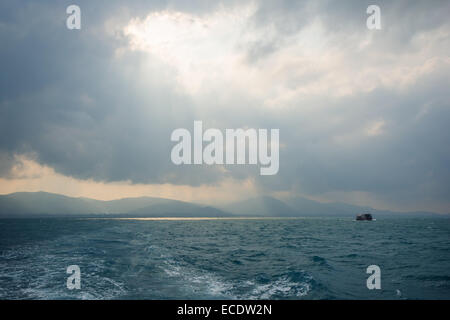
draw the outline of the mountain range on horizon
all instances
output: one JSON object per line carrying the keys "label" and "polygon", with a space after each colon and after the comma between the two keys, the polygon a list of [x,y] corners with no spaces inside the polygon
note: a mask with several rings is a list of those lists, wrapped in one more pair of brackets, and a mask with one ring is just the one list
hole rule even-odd
{"label": "mountain range on horizon", "polygon": [[106,201],[80,197],[76,198],[58,194],[43,192],[19,192],[0,196],[0,217],[27,217],[56,216],[60,217],[75,216],[92,216],[163,217],[231,217],[235,216],[250,217],[310,217],[319,216],[352,217],[361,212],[370,212],[377,216],[413,217],[438,216],[446,216],[446,215],[429,212],[397,212],[370,208],[342,203],[324,203],[301,197],[293,197],[282,199],[266,196],[257,197],[216,207],[176,200],[152,197],[125,198],[116,200]]}

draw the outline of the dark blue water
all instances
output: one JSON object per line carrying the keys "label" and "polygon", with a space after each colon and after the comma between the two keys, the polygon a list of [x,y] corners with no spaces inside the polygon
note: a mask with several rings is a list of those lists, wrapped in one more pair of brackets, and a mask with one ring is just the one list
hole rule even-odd
{"label": "dark blue water", "polygon": [[[252,220],[160,221],[56,219],[0,220],[0,299],[7,299],[412,299],[450,299],[450,219],[390,219],[367,222],[357,222],[350,219],[323,218]],[[366,286],[366,267],[374,264],[381,268],[381,290],[369,290]],[[81,270],[81,290],[68,290],[66,268],[70,265],[78,265]]]}

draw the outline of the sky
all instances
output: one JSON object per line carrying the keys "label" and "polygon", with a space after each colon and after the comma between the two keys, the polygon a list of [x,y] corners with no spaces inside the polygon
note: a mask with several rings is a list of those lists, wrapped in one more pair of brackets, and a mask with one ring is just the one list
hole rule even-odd
{"label": "sky", "polygon": [[[44,191],[106,200],[136,196],[158,196],[210,204],[233,201],[263,195],[305,197],[320,201],[338,201],[400,211],[426,210],[450,214],[450,91],[450,1],[182,1],[105,1],[21,1],[3,0],[0,8],[0,194],[22,191]],[[178,128],[193,129],[194,120],[202,120],[204,128],[247,128],[280,129],[280,166],[277,175],[261,176],[255,165],[174,165],[169,157],[172,149],[171,133]],[[66,7],[73,3],[81,8],[81,30],[68,30]],[[372,4],[379,5],[381,14],[381,30],[368,30],[366,8]]]}

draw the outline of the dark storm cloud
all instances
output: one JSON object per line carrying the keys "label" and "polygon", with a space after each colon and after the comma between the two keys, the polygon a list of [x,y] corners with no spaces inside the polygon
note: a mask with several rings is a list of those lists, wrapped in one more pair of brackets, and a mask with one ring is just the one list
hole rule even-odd
{"label": "dark storm cloud", "polygon": [[13,156],[9,153],[1,151],[0,154],[0,176],[3,177],[8,177],[10,174],[12,168],[13,168],[15,161]]}
{"label": "dark storm cloud", "polygon": [[[146,71],[155,73],[146,79],[146,84],[136,85],[134,76],[140,73],[141,55],[131,53],[123,58],[120,67],[112,57],[118,45],[117,40],[109,38],[101,31],[95,32],[104,22],[101,16],[108,12],[115,12],[114,4],[97,2],[95,8],[85,5],[82,11],[83,23],[91,24],[78,33],[65,29],[65,4],[27,2],[20,4],[3,3],[2,14],[6,24],[1,30],[2,47],[0,55],[2,61],[0,115],[0,145],[3,152],[7,152],[9,160],[13,153],[35,153],[38,162],[54,167],[58,172],[80,178],[90,178],[107,181],[130,180],[134,182],[165,182],[172,179],[194,184],[219,179],[214,169],[203,175],[186,173],[169,162],[170,149],[169,140],[173,128],[191,125],[194,118],[188,97],[176,93],[162,75],[167,72],[157,67]],[[9,161],[2,166],[2,173],[12,166]],[[187,172],[196,171],[200,168],[193,168]],[[176,174],[167,174],[172,169]]]}
{"label": "dark storm cloud", "polygon": [[[447,164],[450,157],[450,152],[448,148],[443,147],[450,138],[450,132],[447,128],[450,120],[448,105],[449,95],[439,83],[448,83],[450,79],[447,74],[427,84],[418,83],[413,93],[406,96],[384,90],[377,90],[360,97],[348,99],[339,103],[335,114],[328,112],[308,121],[320,121],[328,117],[342,117],[340,122],[325,128],[310,128],[306,121],[294,116],[297,120],[298,130],[285,130],[284,139],[292,146],[280,154],[281,159],[299,159],[284,164],[278,178],[285,183],[299,184],[299,189],[308,194],[318,194],[335,190],[346,191],[362,190],[383,196],[387,198],[413,202],[425,195],[433,194],[440,201],[446,201],[450,196],[450,171]],[[329,138],[337,133],[348,132],[359,129],[359,125],[366,120],[381,118],[386,119],[386,133],[382,135],[344,144],[332,143]],[[372,109],[348,107],[366,104],[374,106]],[[424,105],[428,108],[429,112],[418,118]],[[428,84],[431,88],[424,89]]]}
{"label": "dark storm cloud", "polygon": [[[70,31],[65,28],[65,9],[72,1],[3,1],[0,5],[0,65],[0,176],[7,177],[14,163],[14,154],[32,154],[38,162],[54,168],[57,172],[79,178],[106,181],[130,180],[134,183],[168,183],[198,185],[204,183],[216,183],[229,176],[239,179],[254,177],[261,188],[266,192],[296,189],[305,194],[319,194],[335,191],[349,192],[358,191],[370,192],[387,202],[402,204],[412,202],[428,204],[434,201],[446,206],[450,197],[449,148],[449,74],[448,62],[439,60],[443,68],[425,75],[404,90],[381,87],[343,97],[320,96],[290,101],[282,110],[262,107],[258,98],[246,96],[244,92],[228,92],[228,88],[222,88],[221,99],[213,92],[194,98],[175,85],[177,72],[144,53],[127,51],[117,55],[117,50],[127,44],[127,39],[119,30],[107,24],[112,21],[122,26],[133,17],[144,18],[151,11],[168,9],[199,14],[206,14],[223,7],[239,5],[239,1],[222,2],[200,1],[136,1],[129,3],[114,1],[78,1],[82,11],[82,31]],[[449,2],[377,1],[382,10],[382,30],[373,36],[374,40],[365,50],[357,50],[358,39],[368,34],[365,24],[367,6],[373,2],[359,1],[258,1],[256,11],[247,24],[248,32],[271,27],[271,33],[244,43],[248,63],[258,69],[258,63],[290,46],[291,36],[319,20],[334,47],[341,48],[348,57],[349,68],[357,70],[365,66],[365,56],[391,56],[391,63],[379,67],[387,69],[405,59],[421,50],[415,41],[421,34],[441,28],[448,31]],[[248,166],[227,166],[228,172],[224,173],[214,166],[174,166],[170,161],[170,134],[176,128],[191,128],[195,119],[204,120],[206,126],[214,126],[222,129],[246,126],[261,128],[280,128],[281,143],[279,175],[261,178],[256,169]],[[293,88],[327,75],[317,71],[298,77],[286,70],[284,87]],[[366,125],[378,120],[383,121],[384,134],[363,138]],[[432,48],[440,58],[449,50],[449,38],[443,38],[440,46]],[[303,110],[312,106],[316,107],[311,113]]]}

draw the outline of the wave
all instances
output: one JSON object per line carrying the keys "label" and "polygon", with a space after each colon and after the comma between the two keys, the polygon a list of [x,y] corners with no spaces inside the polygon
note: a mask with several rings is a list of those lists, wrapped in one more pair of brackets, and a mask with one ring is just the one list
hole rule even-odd
{"label": "wave", "polygon": [[314,281],[313,277],[304,271],[290,274],[282,275],[270,280],[251,278],[253,279],[241,280],[225,279],[215,273],[203,270],[198,270],[188,267],[182,266],[172,260],[167,260],[165,264],[164,271],[168,276],[177,280],[182,284],[181,288],[185,290],[185,294],[189,299],[193,294],[203,298],[224,299],[245,299],[249,300],[266,299],[297,299],[305,296],[312,290]]}

